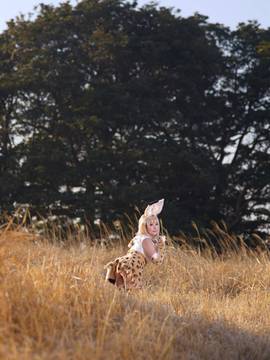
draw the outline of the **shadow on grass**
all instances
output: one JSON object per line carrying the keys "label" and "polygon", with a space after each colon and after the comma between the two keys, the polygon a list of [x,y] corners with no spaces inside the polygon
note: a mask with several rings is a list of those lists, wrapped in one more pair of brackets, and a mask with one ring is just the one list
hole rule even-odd
{"label": "shadow on grass", "polygon": [[[205,318],[201,314],[191,315],[177,315],[173,310],[171,306],[159,304],[155,302],[143,302],[134,295],[127,295],[121,294],[122,301],[126,301],[121,317],[117,316],[117,334],[113,337],[113,341],[117,342],[118,338],[123,338],[126,334],[127,328],[132,335],[132,328],[137,328],[142,319],[147,319],[148,324],[141,327],[140,339],[136,338],[136,346],[141,349],[145,347],[145,343],[149,340],[152,345],[148,347],[149,353],[144,354],[144,359],[152,359],[154,354],[160,359],[199,360],[210,360],[214,359],[221,360],[270,360],[270,333],[260,334],[242,329],[221,319],[213,321]],[[134,337],[130,336],[130,343],[134,342],[135,336],[134,332]],[[129,322],[129,326],[125,325]]]}

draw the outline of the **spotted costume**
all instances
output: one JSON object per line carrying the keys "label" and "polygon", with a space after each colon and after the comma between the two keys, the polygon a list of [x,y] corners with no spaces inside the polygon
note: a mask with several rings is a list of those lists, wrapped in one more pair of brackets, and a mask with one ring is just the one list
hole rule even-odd
{"label": "spotted costume", "polygon": [[152,238],[148,235],[136,235],[129,244],[130,249],[128,251],[126,255],[119,257],[105,265],[106,271],[107,269],[106,280],[114,284],[119,288],[122,288],[126,290],[134,289],[139,289],[143,287],[143,283],[142,281],[144,268],[148,262],[152,262],[144,251],[142,244],[143,240],[144,240],[150,237],[159,255],[158,259],[153,262],[156,264],[161,264],[163,261],[165,253],[165,242],[166,240],[164,236],[160,236],[156,238]]}

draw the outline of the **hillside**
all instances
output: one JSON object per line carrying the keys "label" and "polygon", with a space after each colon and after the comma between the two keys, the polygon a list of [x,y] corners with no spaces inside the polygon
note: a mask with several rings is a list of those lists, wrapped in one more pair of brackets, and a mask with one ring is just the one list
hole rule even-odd
{"label": "hillside", "polygon": [[1,244],[0,333],[1,340],[0,357],[7,359],[216,359],[270,359],[270,327],[269,314],[270,265],[268,254],[264,252],[253,254],[248,252],[232,253],[222,257],[215,257],[208,255],[201,255],[190,249],[181,249],[170,245],[165,263],[161,268],[151,264],[145,268],[146,289],[128,294],[115,290],[113,286],[104,282],[103,264],[126,251],[123,247],[93,246],[85,237],[84,242],[68,245],[41,240],[22,230],[1,231]]}

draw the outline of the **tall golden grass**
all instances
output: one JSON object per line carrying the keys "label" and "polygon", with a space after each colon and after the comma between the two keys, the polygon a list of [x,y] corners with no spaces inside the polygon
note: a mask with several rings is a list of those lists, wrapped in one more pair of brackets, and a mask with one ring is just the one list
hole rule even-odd
{"label": "tall golden grass", "polygon": [[[0,359],[194,359],[270,359],[270,265],[268,252],[262,245],[251,251],[237,237],[230,235],[222,225],[216,225],[211,231],[223,244],[223,255],[218,255],[209,244],[205,235],[198,228],[191,247],[189,237],[183,234],[180,239],[169,239],[166,260],[162,266],[148,265],[145,271],[145,288],[127,294],[104,282],[103,266],[106,262],[126,252],[127,239],[123,231],[120,243],[99,243],[88,234],[76,233],[65,242],[55,239],[35,235],[31,224],[27,226],[25,213],[20,224],[12,218],[0,228]],[[203,248],[194,245],[206,242]],[[182,244],[175,247],[175,242]]]}

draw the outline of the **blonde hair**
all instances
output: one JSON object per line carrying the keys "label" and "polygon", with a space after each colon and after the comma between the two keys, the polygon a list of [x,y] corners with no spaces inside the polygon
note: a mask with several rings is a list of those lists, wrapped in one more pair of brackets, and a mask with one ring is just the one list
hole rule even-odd
{"label": "blonde hair", "polygon": [[[138,224],[138,230],[136,234],[137,235],[150,235],[147,230],[147,226],[146,226],[148,221],[153,218],[157,220],[160,226],[160,223],[159,218],[155,215],[147,216],[143,214],[140,218]],[[133,244],[133,242],[134,238],[129,242],[128,247],[130,248]],[[160,229],[159,227],[159,232],[158,237],[160,234]]]}
{"label": "blonde hair", "polygon": [[153,204],[147,206],[145,210],[143,215],[140,218],[138,224],[138,230],[134,238],[129,242],[128,246],[129,248],[133,245],[136,235],[145,235],[150,236],[149,232],[147,230],[147,224],[149,220],[154,218],[158,223],[159,225],[159,232],[157,236],[159,237],[162,223],[160,223],[159,219],[157,216],[162,210],[164,202],[164,199],[160,199],[160,200]]}
{"label": "blonde hair", "polygon": [[154,219],[158,221],[158,222],[160,226],[160,223],[158,217],[155,215],[148,216],[142,215],[139,220],[138,226],[138,230],[137,235],[149,235],[148,231],[147,230],[147,223],[150,219]]}

